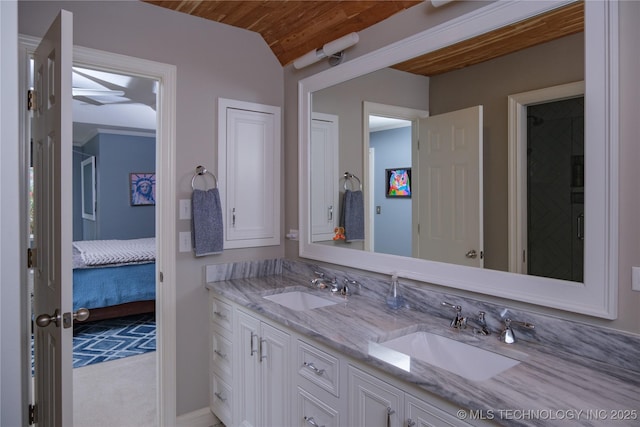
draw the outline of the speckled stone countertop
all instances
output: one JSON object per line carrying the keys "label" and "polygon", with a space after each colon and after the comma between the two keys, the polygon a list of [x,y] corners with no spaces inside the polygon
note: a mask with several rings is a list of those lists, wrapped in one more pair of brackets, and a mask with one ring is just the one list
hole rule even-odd
{"label": "speckled stone countertop", "polygon": [[[242,278],[206,283],[206,287],[219,295],[256,312],[299,333],[363,362],[379,368],[390,374],[471,411],[476,415],[504,425],[613,426],[640,426],[640,369],[630,369],[626,366],[575,354],[559,346],[521,340],[511,345],[500,342],[496,330],[489,336],[474,335],[469,327],[461,332],[450,328],[445,318],[435,316],[420,309],[423,303],[412,303],[419,298],[409,289],[404,289],[412,307],[396,311],[387,308],[379,291],[367,285],[359,294],[348,297],[333,295],[327,290],[315,289],[309,285],[310,277],[278,274],[264,277]],[[451,338],[519,360],[519,364],[486,380],[473,381],[412,358],[409,367],[404,369],[371,354],[378,343],[415,331],[423,330]],[[340,299],[338,304],[304,311],[294,311],[262,297],[292,290],[302,290],[328,298]],[[568,346],[574,340],[580,340],[580,336],[572,336],[567,339]],[[631,367],[640,366],[640,360],[627,362]],[[429,301],[430,306],[440,305],[440,301]],[[634,335],[630,345],[637,347]],[[468,412],[466,421],[472,423]]]}

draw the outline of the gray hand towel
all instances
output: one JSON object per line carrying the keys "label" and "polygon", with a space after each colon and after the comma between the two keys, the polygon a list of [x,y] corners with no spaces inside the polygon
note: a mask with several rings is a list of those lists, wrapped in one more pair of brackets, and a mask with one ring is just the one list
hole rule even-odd
{"label": "gray hand towel", "polygon": [[195,256],[202,256],[221,253],[223,249],[223,232],[222,211],[218,188],[203,190],[195,189],[192,194],[192,240]]}
{"label": "gray hand towel", "polygon": [[363,194],[361,190],[356,191],[346,190],[344,194],[342,211],[341,214],[341,224],[344,228],[346,242],[360,241],[364,240],[364,207]]}

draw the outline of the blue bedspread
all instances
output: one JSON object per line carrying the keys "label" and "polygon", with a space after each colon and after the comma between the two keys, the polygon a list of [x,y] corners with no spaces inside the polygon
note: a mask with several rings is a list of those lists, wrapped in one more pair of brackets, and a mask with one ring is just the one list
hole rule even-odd
{"label": "blue bedspread", "polygon": [[155,263],[146,263],[113,267],[78,269],[73,269],[73,305],[74,311],[82,307],[90,309],[103,307],[137,301],[155,300]]}

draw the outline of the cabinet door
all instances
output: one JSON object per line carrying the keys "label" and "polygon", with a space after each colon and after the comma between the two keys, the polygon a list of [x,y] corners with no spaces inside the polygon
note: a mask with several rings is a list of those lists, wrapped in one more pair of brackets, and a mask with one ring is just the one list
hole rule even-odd
{"label": "cabinet door", "polygon": [[311,224],[312,242],[331,240],[335,235],[334,229],[338,223],[339,215],[338,197],[339,193],[338,150],[338,117],[333,115],[314,113],[311,128],[311,154],[310,159],[311,181]]}
{"label": "cabinet door", "polygon": [[283,426],[290,426],[291,403],[293,396],[291,389],[291,348],[289,335],[263,322],[261,328],[259,356],[259,365],[261,384],[261,425],[278,427]]}
{"label": "cabinet door", "polygon": [[258,362],[260,321],[253,317],[240,311],[236,311],[237,315],[236,331],[234,346],[235,351],[233,388],[234,394],[234,425],[241,425],[247,427],[257,427],[261,425],[259,421],[259,401],[260,395]]}
{"label": "cabinet door", "polygon": [[341,427],[340,420],[338,409],[337,410],[302,388],[298,388],[297,404],[296,413],[296,417],[294,425],[298,427]]}
{"label": "cabinet door", "polygon": [[405,394],[405,417],[407,427],[430,427],[453,426],[466,426],[469,425],[450,414],[446,413],[432,405],[411,395]]}
{"label": "cabinet door", "polygon": [[224,249],[233,248],[278,245],[280,241],[280,201],[281,175],[280,108],[276,107],[230,100],[219,99],[219,136],[218,147],[219,151],[218,182],[220,188],[224,227]]}
{"label": "cabinet door", "polygon": [[403,417],[403,392],[399,389],[353,367],[349,366],[348,382],[349,386],[349,425],[353,427],[401,427],[401,421]]}

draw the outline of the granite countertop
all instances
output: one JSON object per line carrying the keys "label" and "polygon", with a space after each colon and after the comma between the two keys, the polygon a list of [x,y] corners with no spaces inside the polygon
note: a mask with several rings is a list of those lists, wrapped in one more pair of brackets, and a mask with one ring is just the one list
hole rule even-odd
{"label": "granite countertop", "polygon": [[[533,342],[520,341],[511,345],[500,342],[495,331],[489,336],[474,335],[469,327],[462,331],[453,330],[443,319],[412,309],[392,310],[386,307],[383,297],[364,288],[359,294],[347,298],[310,287],[308,278],[275,275],[255,278],[228,280],[205,284],[207,288],[228,299],[356,359],[371,365],[468,410],[459,417],[473,423],[470,417],[477,416],[506,425],[525,425],[636,426],[640,424],[640,372],[613,365]],[[427,331],[489,350],[520,361],[517,365],[486,380],[473,381],[415,359],[405,369],[372,354],[377,344],[413,331]],[[326,298],[339,299],[339,303],[306,311],[294,311],[262,297],[290,290],[303,290]]]}

